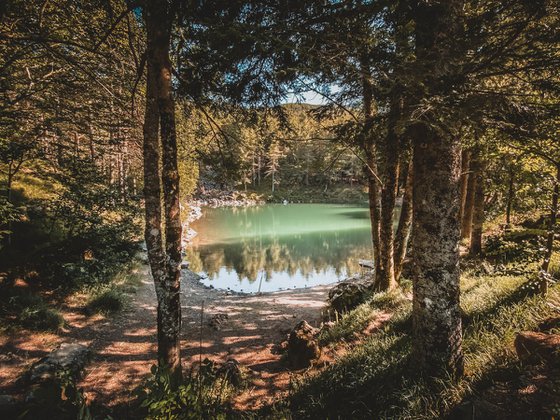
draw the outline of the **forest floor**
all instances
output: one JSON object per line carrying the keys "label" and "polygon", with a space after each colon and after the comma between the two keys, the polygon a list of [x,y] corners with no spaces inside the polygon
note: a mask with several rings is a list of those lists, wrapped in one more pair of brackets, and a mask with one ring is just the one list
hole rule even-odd
{"label": "forest floor", "polygon": [[[319,326],[330,285],[252,295],[245,295],[207,288],[198,281],[198,275],[183,269],[182,295],[183,333],[182,340],[183,360],[186,367],[196,366],[206,358],[220,364],[231,358],[238,361],[246,375],[246,385],[233,401],[234,409],[252,410],[281,398],[289,388],[292,378],[304,372],[290,371],[276,349],[298,322],[304,319],[314,326]],[[113,315],[88,315],[84,313],[84,296],[74,295],[59,309],[65,319],[65,328],[58,333],[20,333],[0,336],[0,349],[4,359],[0,365],[0,394],[21,394],[22,390],[17,380],[30,366],[62,342],[77,342],[88,346],[93,352],[92,360],[87,367],[83,380],[78,384],[89,402],[107,407],[129,407],[135,396],[134,391],[150,373],[150,368],[156,361],[156,297],[148,266],[137,264],[132,273],[135,278],[136,291],[131,294],[126,311]]]}

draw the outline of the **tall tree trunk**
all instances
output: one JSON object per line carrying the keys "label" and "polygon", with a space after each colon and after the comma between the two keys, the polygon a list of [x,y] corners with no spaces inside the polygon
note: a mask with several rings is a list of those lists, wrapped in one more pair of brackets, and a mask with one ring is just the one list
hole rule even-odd
{"label": "tall tree trunk", "polygon": [[403,196],[403,200],[397,231],[395,235],[395,251],[394,255],[395,263],[395,278],[398,282],[401,276],[406,255],[413,221],[413,164],[411,159],[407,170],[406,183]]}
{"label": "tall tree trunk", "polygon": [[485,167],[479,152],[472,164],[473,175],[476,177],[475,184],[474,204],[472,228],[469,253],[474,256],[479,256],[482,252],[482,246],[483,226],[485,218],[485,198],[484,177]]}
{"label": "tall tree trunk", "polygon": [[257,184],[260,188],[261,182],[261,154],[259,150],[258,160],[257,177]]}
{"label": "tall tree trunk", "polygon": [[[547,238],[545,256],[541,268],[545,273],[548,273],[551,258],[553,252],[554,238],[557,218],[560,187],[560,164],[557,164],[556,169],[556,177],[553,190],[551,207],[547,230]],[[542,295],[545,296],[548,292],[548,280],[546,275],[541,278],[540,290]]]}
{"label": "tall tree trunk", "polygon": [[515,176],[514,165],[511,163],[508,169],[509,177],[508,190],[506,206],[506,230],[509,230],[511,227],[511,219],[513,203],[515,196]]}
{"label": "tall tree trunk", "polygon": [[460,169],[459,147],[456,141],[440,137],[425,127],[418,127],[414,147],[414,179],[413,194],[414,222],[413,249],[414,263],[413,326],[415,356],[418,362],[426,372],[436,375],[442,370],[457,373],[462,373],[463,359],[461,345],[461,319],[459,305],[459,231],[458,214],[459,208],[458,185]]}
{"label": "tall tree trunk", "polygon": [[[427,115],[427,120],[416,124],[411,129],[414,150],[413,155],[414,178],[413,185],[413,255],[414,259],[413,278],[413,347],[416,366],[422,372],[430,377],[457,376],[463,373],[462,331],[459,301],[460,295],[459,242],[460,238],[459,211],[460,141],[445,131],[433,126],[435,122]],[[449,75],[445,73],[446,69],[453,69],[451,45],[455,32],[460,30],[461,0],[444,0],[431,2],[419,2],[415,7],[416,57],[420,81],[417,87],[420,101],[425,97],[441,94],[449,89]],[[440,67],[443,62],[450,65],[445,69]]]}
{"label": "tall tree trunk", "polygon": [[374,284],[377,284],[377,277],[379,272],[380,262],[380,238],[381,204],[380,202],[381,194],[378,176],[377,157],[375,142],[372,133],[373,119],[373,91],[371,77],[365,55],[361,61],[362,71],[363,99],[364,117],[363,148],[366,159],[366,165],[365,169],[368,182],[368,196],[372,237],[373,254],[374,266],[375,266],[374,273],[376,279]]}
{"label": "tall tree trunk", "polygon": [[[158,302],[157,318],[158,324],[158,362],[170,370],[173,388],[179,385],[182,377],[180,351],[181,310],[180,297],[181,228],[179,198],[179,179],[177,167],[177,151],[174,106],[171,82],[171,64],[169,56],[170,34],[173,15],[167,3],[146,1],[145,14],[147,37],[147,93],[144,132],[144,163],[146,214],[146,241]],[[161,156],[162,166],[160,179],[159,164],[159,150],[160,146],[163,152]],[[162,223],[162,183],[163,185],[164,223]],[[165,246],[161,230],[165,228]],[[158,128],[161,136],[161,145],[158,136]]]}

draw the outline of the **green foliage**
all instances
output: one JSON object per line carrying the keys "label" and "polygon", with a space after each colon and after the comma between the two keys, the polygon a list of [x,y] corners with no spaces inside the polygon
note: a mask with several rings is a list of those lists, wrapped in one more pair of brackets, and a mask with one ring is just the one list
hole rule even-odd
{"label": "green foliage", "polygon": [[409,302],[401,292],[397,290],[398,291],[376,293],[370,296],[368,300],[353,310],[341,316],[332,328],[322,331],[319,337],[320,344],[324,346],[338,341],[352,339],[358,333],[364,330],[368,325],[385,312],[393,313],[394,312],[399,313],[403,308],[408,307]]}
{"label": "green foliage", "polygon": [[0,196],[0,243],[2,242],[3,238],[7,235],[11,234],[11,230],[8,229],[11,223],[19,220],[22,216],[22,211],[11,203],[4,197]]}
{"label": "green foliage", "polygon": [[138,396],[142,407],[147,410],[146,419],[197,420],[203,418],[222,419],[226,418],[225,414],[226,408],[226,399],[229,390],[226,378],[217,378],[212,362],[205,360],[197,373],[189,372],[177,390],[172,389],[168,369],[162,369],[154,364],[151,369],[152,375],[142,386],[138,391]]}
{"label": "green foliage", "polygon": [[527,229],[488,237],[486,242],[485,251],[487,256],[501,263],[515,262],[518,263],[529,264],[541,260],[543,255],[544,239],[544,231],[535,229]]}
{"label": "green foliage", "polygon": [[[473,276],[466,274],[462,280],[463,297],[461,304],[465,318],[464,343],[466,376],[460,380],[446,379],[435,382],[428,382],[417,376],[411,356],[410,316],[411,308],[409,303],[390,297],[379,295],[380,304],[393,308],[393,315],[383,327],[324,372],[298,383],[290,399],[293,417],[301,418],[444,418],[463,400],[478,393],[501,374],[519,370],[519,363],[513,349],[513,341],[516,332],[536,328],[540,322],[554,314],[554,310],[543,298],[524,288],[528,280],[523,276]],[[352,318],[360,319],[366,308],[365,303],[343,318],[341,324],[348,321],[348,331],[344,336],[348,336],[353,326],[357,332],[364,324],[351,322]],[[557,285],[550,288],[550,301],[559,301],[560,289]]]}

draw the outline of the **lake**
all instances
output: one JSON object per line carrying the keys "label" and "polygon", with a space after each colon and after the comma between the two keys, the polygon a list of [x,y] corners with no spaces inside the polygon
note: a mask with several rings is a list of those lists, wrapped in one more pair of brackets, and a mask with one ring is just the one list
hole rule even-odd
{"label": "lake", "polygon": [[198,234],[186,251],[191,270],[203,276],[202,282],[218,289],[227,289],[248,293],[265,292],[306,287],[337,282],[359,271],[358,259],[371,259],[371,232],[368,208],[348,205],[318,204],[270,204],[255,207],[233,208],[204,208],[202,217],[190,225]]}

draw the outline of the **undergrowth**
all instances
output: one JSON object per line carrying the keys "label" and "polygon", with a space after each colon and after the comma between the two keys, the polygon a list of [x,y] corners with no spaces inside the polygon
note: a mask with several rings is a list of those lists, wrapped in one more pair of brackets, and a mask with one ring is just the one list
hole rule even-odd
{"label": "undergrowth", "polygon": [[428,384],[418,375],[411,359],[412,341],[410,327],[411,303],[401,297],[377,295],[344,317],[336,327],[321,336],[322,344],[348,337],[369,322],[370,312],[379,313],[379,301],[390,303],[393,314],[383,327],[325,371],[295,384],[289,400],[292,413],[295,418],[439,418],[450,414],[457,405],[491,382],[496,375],[518,371],[520,366],[514,351],[513,342],[516,332],[536,328],[541,321],[555,313],[550,301],[560,301],[560,288],[557,284],[551,287],[548,300],[536,295],[533,289],[526,287],[527,278],[523,276],[493,275],[477,276],[467,272],[462,277],[462,308],[464,320],[463,348],[465,355],[465,376],[459,380],[447,379]]}
{"label": "undergrowth", "polygon": [[374,294],[365,302],[354,309],[345,315],[331,328],[322,331],[319,337],[319,344],[322,346],[341,341],[350,339],[357,333],[362,331],[383,312],[398,313],[401,308],[408,306],[409,301],[399,290],[391,293],[378,293]]}
{"label": "undergrowth", "polygon": [[228,376],[218,376],[213,363],[206,360],[198,371],[190,371],[184,376],[182,384],[176,390],[172,389],[169,370],[153,365],[151,369],[152,374],[137,391],[141,409],[145,410],[142,414],[142,418],[153,420],[196,420],[205,418],[214,419],[225,419],[228,405],[228,398],[231,394],[232,388]]}

